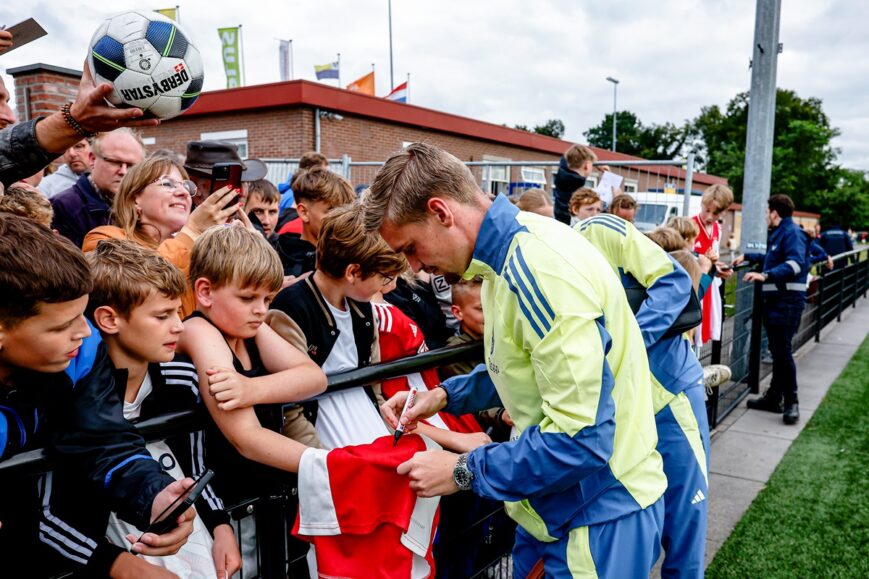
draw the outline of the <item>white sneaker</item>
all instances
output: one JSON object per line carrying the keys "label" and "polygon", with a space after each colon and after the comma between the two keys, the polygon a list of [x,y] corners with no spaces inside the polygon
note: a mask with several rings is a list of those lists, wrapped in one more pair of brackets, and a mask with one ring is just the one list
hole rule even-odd
{"label": "white sneaker", "polygon": [[718,387],[728,381],[732,375],[731,370],[728,366],[720,364],[714,364],[703,367],[704,379],[704,385],[706,388],[708,394],[711,394],[713,389]]}

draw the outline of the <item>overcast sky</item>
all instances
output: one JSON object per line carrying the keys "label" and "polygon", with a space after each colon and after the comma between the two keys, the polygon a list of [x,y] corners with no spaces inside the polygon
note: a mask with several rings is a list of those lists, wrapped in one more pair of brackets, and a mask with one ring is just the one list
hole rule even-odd
{"label": "overcast sky", "polygon": [[[697,115],[703,105],[725,105],[738,92],[749,89],[755,0],[644,0],[599,2],[562,0],[440,0],[436,2],[392,0],[394,75],[396,86],[410,73],[411,103],[499,124],[534,126],[554,117],[564,120],[567,139],[584,143],[582,133],[612,110],[613,89],[606,76],[619,78],[618,109],[634,111],[644,123],[682,122]],[[387,0],[181,0],[181,21],[205,58],[206,91],[225,87],[217,28],[242,24],[246,85],[278,81],[278,39],[293,39],[294,78],[314,80],[314,65],[330,62],[341,52],[341,81],[346,84],[376,67],[377,95],[389,93],[389,48]],[[801,97],[820,97],[832,123],[843,134],[834,142],[841,150],[839,161],[849,167],[869,170],[869,2],[861,0],[784,0],[780,36],[785,48],[778,65],[778,87],[795,90]],[[40,62],[80,69],[92,33],[109,13],[90,0],[19,0],[0,3],[0,24],[11,25],[33,15],[50,34],[0,58],[0,70]],[[112,0],[111,10],[169,8],[176,2]],[[11,90],[12,78],[3,76]]]}

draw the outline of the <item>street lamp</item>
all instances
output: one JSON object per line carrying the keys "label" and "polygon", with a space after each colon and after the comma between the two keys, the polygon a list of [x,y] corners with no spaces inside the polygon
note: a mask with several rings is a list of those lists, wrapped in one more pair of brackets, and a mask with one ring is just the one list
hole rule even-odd
{"label": "street lamp", "polygon": [[612,77],[606,77],[606,80],[613,83],[613,100],[614,104],[613,107],[612,130],[612,145],[611,150],[615,152],[616,150],[616,132],[617,110],[616,106],[617,100],[617,85],[619,84],[619,80]]}

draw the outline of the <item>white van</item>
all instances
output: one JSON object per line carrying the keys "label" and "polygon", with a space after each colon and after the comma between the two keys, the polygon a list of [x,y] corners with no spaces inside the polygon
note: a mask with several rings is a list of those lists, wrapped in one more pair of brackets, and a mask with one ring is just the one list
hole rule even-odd
{"label": "white van", "polygon": [[[647,232],[666,224],[671,217],[682,215],[684,199],[683,194],[675,194],[651,192],[630,193],[637,202],[638,206],[634,224],[641,232]],[[688,216],[696,215],[701,209],[701,194],[691,195],[689,202],[689,211]]]}

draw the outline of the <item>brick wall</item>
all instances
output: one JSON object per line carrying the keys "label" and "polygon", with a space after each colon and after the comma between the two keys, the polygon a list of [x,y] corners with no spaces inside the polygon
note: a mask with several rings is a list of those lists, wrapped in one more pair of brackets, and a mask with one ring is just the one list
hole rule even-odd
{"label": "brick wall", "polygon": [[26,120],[40,116],[45,116],[57,111],[67,102],[74,100],[77,93],[80,79],[72,76],[45,71],[36,71],[32,73],[15,75],[15,97],[17,108],[16,114],[20,120]]}

